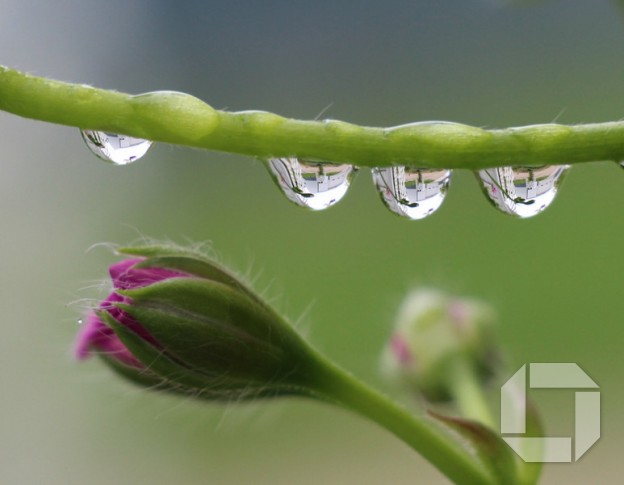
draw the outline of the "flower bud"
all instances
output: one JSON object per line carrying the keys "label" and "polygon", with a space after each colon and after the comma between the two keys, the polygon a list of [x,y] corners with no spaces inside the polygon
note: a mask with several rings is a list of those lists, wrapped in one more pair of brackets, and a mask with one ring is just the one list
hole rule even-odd
{"label": "flower bud", "polygon": [[308,374],[314,366],[314,353],[289,324],[237,278],[219,265],[200,254],[176,248],[155,246],[120,250],[121,254],[139,256],[121,261],[109,267],[114,291],[89,315],[77,339],[76,356],[81,359],[95,352],[117,372],[139,384],[170,391],[192,394],[213,399],[237,399],[308,393],[306,386]]}
{"label": "flower bud", "polygon": [[454,374],[457,363],[467,364],[483,381],[492,375],[497,361],[493,335],[494,311],[489,305],[479,301],[452,297],[438,291],[429,289],[419,289],[411,292],[404,301],[398,312],[394,330],[382,357],[382,370],[386,376],[403,384],[415,389],[431,401],[445,401],[453,397]]}

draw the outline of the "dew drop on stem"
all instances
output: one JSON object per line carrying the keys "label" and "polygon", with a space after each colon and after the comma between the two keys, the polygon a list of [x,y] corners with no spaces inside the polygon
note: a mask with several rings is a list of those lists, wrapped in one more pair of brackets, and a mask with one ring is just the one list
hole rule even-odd
{"label": "dew drop on stem", "polygon": [[315,210],[323,210],[333,205],[344,197],[358,168],[348,164],[335,164],[306,161],[293,157],[273,158],[267,160],[267,166],[273,178],[281,190],[289,200],[300,206]]}
{"label": "dew drop on stem", "polygon": [[382,200],[388,209],[394,213],[412,220],[422,219],[434,213],[440,207],[444,200],[450,184],[451,171],[446,169],[427,169],[399,166],[383,168],[373,168],[372,173],[373,179]]}
{"label": "dew drop on stem", "polygon": [[150,147],[152,143],[151,141],[118,134],[89,130],[81,130],[82,137],[88,147],[98,158],[116,165],[127,165],[143,157]]}
{"label": "dew drop on stem", "polygon": [[492,204],[504,213],[523,218],[533,217],[548,207],[554,200],[564,176],[568,169],[569,165],[553,165],[538,167],[505,167],[485,169],[478,172],[484,192]]}

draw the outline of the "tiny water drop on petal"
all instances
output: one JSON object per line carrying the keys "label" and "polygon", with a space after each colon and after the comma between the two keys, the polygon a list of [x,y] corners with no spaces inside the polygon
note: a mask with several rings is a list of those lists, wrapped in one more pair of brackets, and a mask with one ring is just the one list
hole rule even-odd
{"label": "tiny water drop on petal", "polygon": [[81,134],[87,146],[96,156],[105,161],[110,162],[116,165],[127,165],[143,157],[150,147],[152,143],[151,141],[118,134],[89,130],[81,130]]}
{"label": "tiny water drop on petal", "polygon": [[373,180],[384,203],[389,210],[401,216],[414,220],[422,219],[434,213],[441,205],[445,198],[450,184],[451,170],[443,169],[423,169],[411,167],[396,166],[384,168],[374,168],[372,172]]}
{"label": "tiny water drop on petal", "polygon": [[533,217],[548,207],[554,200],[569,165],[553,165],[537,167],[503,167],[480,170],[478,173],[484,192],[495,207],[505,213],[522,218]]}
{"label": "tiny water drop on petal", "polygon": [[348,164],[332,164],[307,161],[292,157],[284,158],[270,158],[267,162],[270,173],[281,190],[289,200],[300,206],[315,210],[323,210],[333,205],[344,197],[358,168]]}

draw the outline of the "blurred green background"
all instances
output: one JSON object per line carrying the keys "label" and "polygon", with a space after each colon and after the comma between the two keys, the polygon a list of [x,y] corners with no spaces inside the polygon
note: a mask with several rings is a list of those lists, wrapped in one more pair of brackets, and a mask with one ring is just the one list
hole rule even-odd
{"label": "blurred green background", "polygon": [[[427,220],[412,222],[395,217],[380,202],[367,169],[361,171],[345,200],[324,213],[310,213],[285,201],[260,163],[242,157],[157,145],[143,160],[125,168],[100,163],[84,146],[77,130],[35,122],[0,113],[0,306],[2,313],[0,384],[0,484],[216,483],[307,484],[447,483],[440,474],[392,436],[368,422],[327,406],[294,400],[259,406],[211,406],[143,392],[120,381],[95,360],[79,365],[72,360],[71,345],[81,313],[98,298],[112,256],[106,248],[86,249],[99,242],[129,243],[144,236],[179,241],[210,241],[219,257],[251,276],[324,352],[368,382],[382,387],[376,365],[398,303],[412,285],[435,285],[455,293],[488,299],[501,314],[500,333],[510,356],[509,375],[524,362],[576,362],[602,387],[602,439],[578,463],[547,466],[543,483],[619,483],[624,471],[619,449],[624,445],[622,327],[624,300],[621,296],[624,173],[612,162],[573,167],[554,205],[534,220],[514,220],[489,206],[471,172],[457,172],[443,208]],[[367,125],[391,125],[438,118],[492,128],[546,122],[575,123],[621,119],[624,70],[624,19],[613,2],[572,0],[513,7],[493,0],[395,1],[145,1],[121,2],[0,0],[0,63],[40,75],[135,93],[159,89],[187,91],[219,109],[264,109],[299,118],[330,117]],[[573,391],[538,391],[535,395],[551,434],[572,435]]]}

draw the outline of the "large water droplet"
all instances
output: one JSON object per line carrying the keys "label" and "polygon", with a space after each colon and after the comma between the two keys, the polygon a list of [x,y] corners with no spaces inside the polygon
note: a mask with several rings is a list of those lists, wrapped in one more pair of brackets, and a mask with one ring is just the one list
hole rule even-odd
{"label": "large water droplet", "polygon": [[321,163],[302,160],[292,157],[286,158],[272,158],[267,161],[270,172],[276,182],[287,198],[298,205],[315,210],[323,210],[333,205],[344,197],[357,170],[354,166],[346,164],[335,164]]}
{"label": "large water droplet", "polygon": [[478,174],[482,182],[484,191],[490,200],[497,208],[506,213],[523,218],[531,217],[541,212],[551,204],[555,197],[564,175],[569,167],[567,164],[554,166],[530,167],[511,167],[493,168],[479,171]]}
{"label": "large water droplet", "polygon": [[440,207],[446,195],[450,182],[451,171],[444,169],[422,169],[409,167],[398,166],[385,168],[376,168],[372,170],[373,178],[383,202],[392,212],[413,220],[421,219],[430,215]]}
{"label": "large water droplet", "polygon": [[111,162],[117,165],[126,165],[135,161],[144,156],[150,147],[152,143],[151,141],[118,134],[89,130],[81,130],[82,136],[88,148],[97,156],[104,161]]}

